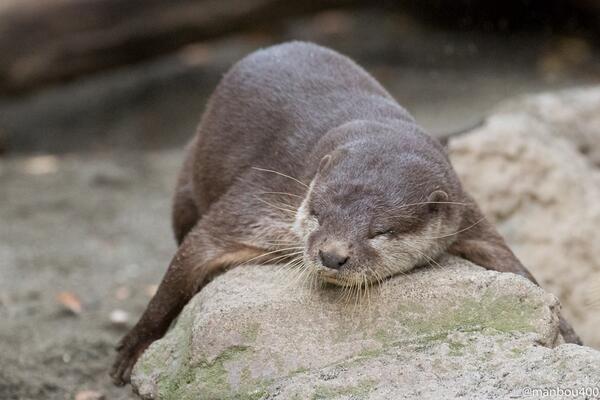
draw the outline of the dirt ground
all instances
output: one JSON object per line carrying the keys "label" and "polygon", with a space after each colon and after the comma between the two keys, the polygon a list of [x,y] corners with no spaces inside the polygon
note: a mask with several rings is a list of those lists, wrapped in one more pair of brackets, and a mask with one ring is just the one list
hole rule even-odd
{"label": "dirt ground", "polygon": [[[103,145],[86,147],[86,154],[73,151],[78,146],[61,143],[70,153],[55,155],[31,155],[26,151],[52,152],[67,120],[73,144],[89,141],[83,132],[90,126],[120,140],[127,131],[163,126],[182,113],[181,109],[162,115],[158,124],[155,119],[133,122],[124,111],[154,116],[166,103],[187,106],[178,100],[188,75],[178,75],[178,85],[157,90],[154,84],[168,80],[160,74],[136,83],[154,88],[146,98],[136,91],[132,98],[140,96],[152,104],[143,110],[114,102],[122,88],[134,83],[119,86],[126,72],[117,77],[100,77],[79,85],[50,90],[34,97],[0,102],[0,120],[9,121],[14,136],[25,138],[21,154],[0,158],[0,399],[74,399],[80,391],[93,390],[109,399],[134,399],[129,388],[114,388],[107,375],[119,337],[138,319],[175,250],[169,219],[171,194],[181,159],[181,133],[172,133],[178,140],[165,139],[168,146],[136,151],[137,132],[127,140],[131,145],[108,151],[114,141],[108,140]],[[560,38],[533,48],[527,43],[538,43],[535,36],[518,41],[462,34],[448,37],[436,32],[414,35],[404,44],[400,35],[393,54],[385,50],[393,40],[377,45],[373,35],[360,36],[362,43],[350,42],[343,28],[352,21],[329,13],[313,21],[298,21],[300,32],[292,23],[280,39],[301,38],[334,45],[341,49],[363,49],[352,53],[372,71],[433,133],[442,133],[474,124],[499,100],[521,93],[600,82],[596,52],[580,39]],[[211,89],[228,62],[212,65],[210,79],[194,81],[206,91]],[[305,27],[328,20],[338,27],[338,33],[307,34]],[[199,116],[190,112],[177,131],[190,135]],[[94,92],[93,88],[104,87],[106,94],[86,103],[78,97],[68,102],[74,92],[81,96]],[[112,123],[101,126],[89,119],[91,107]],[[185,95],[188,102],[197,101],[193,108],[200,111],[205,93],[198,97]],[[427,58],[428,54],[443,54],[450,62]],[[217,59],[232,60],[242,55],[241,50]],[[28,147],[26,142],[37,137],[43,145]],[[235,47],[229,42],[220,42],[224,53]],[[249,47],[258,47],[270,42],[259,39]],[[68,113],[75,100],[79,111]],[[43,124],[49,131],[36,130]],[[31,109],[41,112],[30,116]],[[199,73],[191,69],[186,74]]]}
{"label": "dirt ground", "polygon": [[[0,271],[0,399],[71,399],[79,390],[95,390],[104,394],[107,399],[125,399],[134,398],[129,389],[116,389],[110,383],[106,372],[114,353],[112,349],[128,324],[111,323],[111,311],[122,310],[130,313],[129,324],[141,313],[175,248],[170,229],[169,212],[171,191],[180,157],[178,152],[164,152],[160,154],[135,154],[104,156],[14,159],[0,163]],[[59,301],[60,292],[71,294],[65,299]]]}

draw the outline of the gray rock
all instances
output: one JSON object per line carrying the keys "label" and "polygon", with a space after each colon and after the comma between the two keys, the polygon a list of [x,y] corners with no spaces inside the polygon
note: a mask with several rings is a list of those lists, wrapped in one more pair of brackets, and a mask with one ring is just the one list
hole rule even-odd
{"label": "gray rock", "polygon": [[492,219],[517,255],[530,270],[544,288],[558,296],[564,307],[564,314],[587,345],[600,349],[600,248],[597,237],[600,222],[600,87],[525,97],[502,104],[480,129],[450,141],[449,147],[452,161],[466,188],[476,199],[488,217]]}
{"label": "gray rock", "polygon": [[134,388],[146,399],[372,399],[505,398],[522,395],[527,388],[578,387],[597,385],[600,378],[600,353],[588,348],[562,344],[557,329],[559,304],[556,298],[518,276],[487,271],[457,258],[443,258],[439,266],[419,269],[413,273],[396,277],[350,301],[344,300],[344,293],[334,287],[315,288],[297,281],[274,266],[244,266],[222,275],[202,290],[186,307],[171,331],[147,350],[135,367],[132,379]]}

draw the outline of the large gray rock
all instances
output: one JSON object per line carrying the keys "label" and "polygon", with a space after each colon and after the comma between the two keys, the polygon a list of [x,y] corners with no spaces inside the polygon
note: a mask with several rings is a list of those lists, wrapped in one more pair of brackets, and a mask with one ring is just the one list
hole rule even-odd
{"label": "large gray rock", "polygon": [[133,370],[133,385],[145,399],[376,399],[503,398],[520,395],[529,388],[592,386],[600,381],[600,353],[589,348],[563,344],[557,328],[559,303],[555,297],[518,276],[487,271],[456,258],[444,258],[438,267],[423,268],[410,274],[396,277],[362,295],[359,301],[345,301],[339,288],[328,287],[316,290],[297,281],[274,266],[246,266],[235,269],[214,280],[189,303],[170,332],[146,351]]}
{"label": "large gray rock", "polygon": [[600,87],[526,97],[505,103],[477,130],[451,140],[449,146],[452,161],[468,191],[473,195],[485,212],[497,225],[515,252],[545,289],[557,295],[564,307],[564,314],[587,345],[600,349],[600,246],[598,240],[600,219]]}

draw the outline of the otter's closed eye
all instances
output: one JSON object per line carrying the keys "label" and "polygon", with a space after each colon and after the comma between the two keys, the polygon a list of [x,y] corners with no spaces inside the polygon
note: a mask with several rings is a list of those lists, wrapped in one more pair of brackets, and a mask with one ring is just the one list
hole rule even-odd
{"label": "otter's closed eye", "polygon": [[395,231],[392,229],[388,229],[386,230],[380,230],[373,232],[370,236],[370,238],[374,238],[378,236],[384,236],[382,235],[391,236],[395,234]]}

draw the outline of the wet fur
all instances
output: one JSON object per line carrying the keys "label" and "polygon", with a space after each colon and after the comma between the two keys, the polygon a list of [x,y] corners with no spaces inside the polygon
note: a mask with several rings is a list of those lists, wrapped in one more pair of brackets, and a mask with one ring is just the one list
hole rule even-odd
{"label": "wet fur", "polygon": [[[110,374],[118,385],[128,382],[135,361],[148,345],[163,335],[182,308],[212,277],[226,269],[250,262],[277,262],[290,259],[298,266],[301,254],[307,267],[317,274],[320,267],[314,254],[319,245],[334,238],[353,244],[351,261],[344,271],[330,279],[339,284],[367,284],[431,261],[444,251],[459,255],[489,269],[520,274],[535,282],[463,189],[440,143],[424,133],[405,109],[400,106],[375,79],[349,59],[335,52],[312,44],[293,42],[255,52],[240,61],[225,75],[209,101],[196,135],[188,147],[174,197],[173,226],[179,247],[157,291],[140,320],[119,344],[118,355]],[[392,237],[371,237],[373,229],[391,222],[399,232]],[[579,340],[563,320],[562,333],[569,342]],[[436,191],[443,191],[449,201],[428,202],[429,196]],[[310,207],[320,208],[319,219],[310,215]]]}

